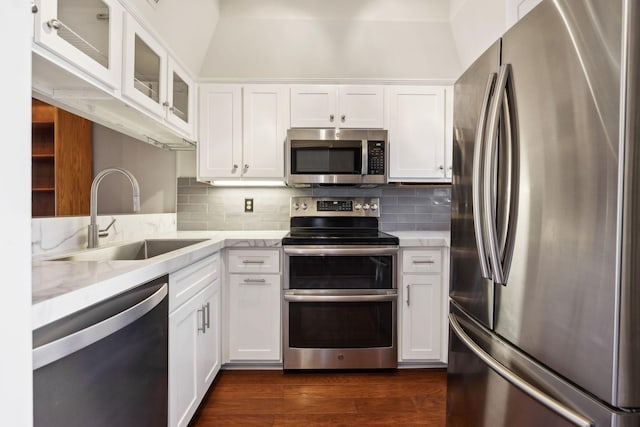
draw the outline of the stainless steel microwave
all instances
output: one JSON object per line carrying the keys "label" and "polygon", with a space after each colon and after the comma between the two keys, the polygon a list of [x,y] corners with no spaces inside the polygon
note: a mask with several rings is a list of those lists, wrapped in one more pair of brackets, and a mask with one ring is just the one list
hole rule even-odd
{"label": "stainless steel microwave", "polygon": [[289,129],[287,133],[286,148],[286,179],[287,185],[296,186],[303,186],[315,184],[336,185],[346,184],[364,186],[373,186],[387,183],[388,155],[387,130],[369,129]]}

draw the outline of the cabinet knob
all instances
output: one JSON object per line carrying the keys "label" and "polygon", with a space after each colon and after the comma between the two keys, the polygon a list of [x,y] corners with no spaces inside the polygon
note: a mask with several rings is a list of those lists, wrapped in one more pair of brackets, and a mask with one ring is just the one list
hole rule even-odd
{"label": "cabinet knob", "polygon": [[60,21],[56,19],[51,19],[47,22],[47,26],[52,29],[56,30],[60,29],[62,25]]}
{"label": "cabinet knob", "polygon": [[245,164],[244,167],[245,170],[248,170],[249,169],[249,165],[247,164]]}
{"label": "cabinet knob", "polygon": [[438,168],[440,169],[438,170],[444,170],[444,166],[442,165],[441,164]]}
{"label": "cabinet knob", "polygon": [[333,122],[334,120],[334,114],[330,114],[329,119],[330,117],[330,122]]}
{"label": "cabinet knob", "polygon": [[344,123],[346,119],[346,115],[342,115],[341,118],[341,122]]}
{"label": "cabinet knob", "polygon": [[36,14],[38,11],[38,7],[36,3],[32,1],[31,6],[31,10],[33,14]]}
{"label": "cabinet knob", "polygon": [[235,164],[234,163],[232,173],[236,173],[234,172],[238,169],[238,165],[236,164]]}

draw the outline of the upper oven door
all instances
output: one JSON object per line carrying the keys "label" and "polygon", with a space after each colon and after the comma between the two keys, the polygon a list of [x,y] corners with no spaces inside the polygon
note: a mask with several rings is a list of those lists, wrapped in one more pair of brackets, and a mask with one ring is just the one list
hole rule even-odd
{"label": "upper oven door", "polygon": [[327,246],[286,246],[284,250],[285,254],[285,289],[308,290],[379,290],[396,289],[395,275],[397,251],[397,247],[355,247]]}

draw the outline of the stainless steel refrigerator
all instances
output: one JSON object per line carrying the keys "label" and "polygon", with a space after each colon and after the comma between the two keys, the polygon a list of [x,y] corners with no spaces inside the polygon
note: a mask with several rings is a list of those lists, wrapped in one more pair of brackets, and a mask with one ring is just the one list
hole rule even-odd
{"label": "stainless steel refrigerator", "polygon": [[450,305],[450,338],[447,395],[447,426],[636,426],[640,426],[640,145],[640,4],[635,0],[544,0],[501,38],[462,75],[455,86]]}

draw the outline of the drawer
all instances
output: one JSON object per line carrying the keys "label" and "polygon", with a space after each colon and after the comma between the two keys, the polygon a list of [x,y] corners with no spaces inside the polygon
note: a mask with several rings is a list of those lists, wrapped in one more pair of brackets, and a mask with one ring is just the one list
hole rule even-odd
{"label": "drawer", "polygon": [[280,273],[280,251],[271,249],[269,250],[242,250],[232,249],[228,251],[228,273]]}
{"label": "drawer", "polygon": [[214,281],[219,277],[220,262],[219,253],[213,255],[175,272],[169,276],[169,312],[173,311]]}
{"label": "drawer", "polygon": [[402,269],[403,273],[439,273],[442,269],[442,251],[439,249],[435,250],[404,250],[402,256]]}

